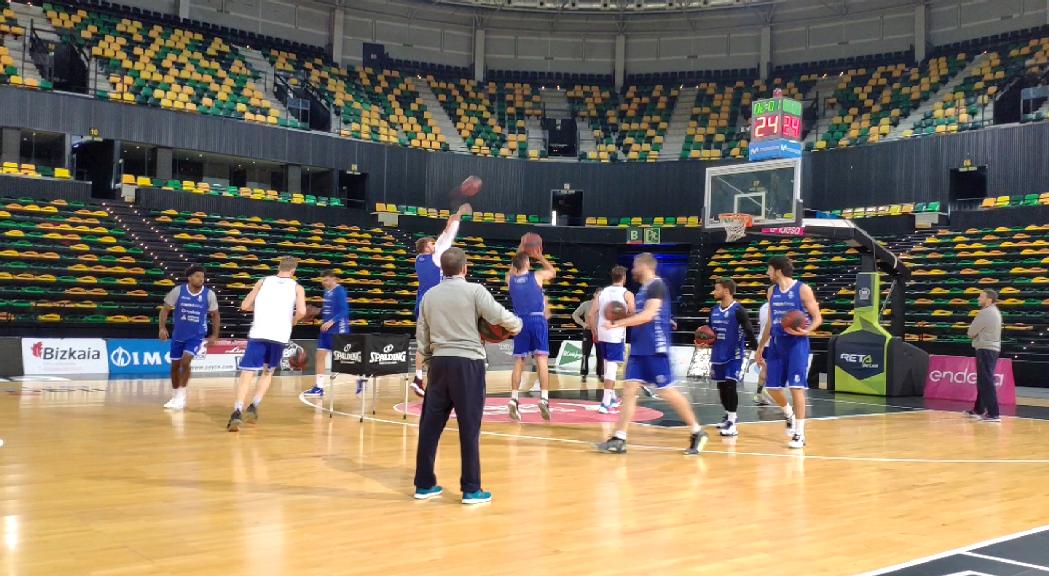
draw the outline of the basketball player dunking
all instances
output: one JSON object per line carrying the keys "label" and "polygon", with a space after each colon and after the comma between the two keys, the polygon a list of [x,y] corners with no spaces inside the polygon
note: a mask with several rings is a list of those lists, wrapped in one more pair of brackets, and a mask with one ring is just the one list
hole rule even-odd
{"label": "basketball player dunking", "polygon": [[514,420],[520,420],[519,401],[519,392],[524,366],[529,355],[534,358],[537,370],[541,397],[539,403],[539,409],[544,420],[550,420],[549,399],[549,333],[546,300],[542,285],[556,277],[556,270],[541,253],[535,256],[541,267],[538,271],[530,271],[530,256],[524,252],[518,252],[513,259],[507,280],[514,313],[523,320],[523,329],[514,338],[514,350],[515,362],[511,377],[511,399],[508,404],[509,415]]}
{"label": "basketball player dunking", "polygon": [[595,334],[593,339],[597,344],[599,358],[603,358],[604,371],[602,375],[604,388],[601,404],[598,408],[598,413],[609,414],[621,404],[616,397],[615,384],[618,367],[625,359],[626,328],[605,328],[605,308],[614,302],[623,303],[629,316],[635,314],[635,301],[633,293],[626,289],[626,268],[622,266],[614,266],[611,271],[612,284],[602,289],[595,295],[594,302],[589,311],[589,325]]}
{"label": "basketball player dunking", "polygon": [[[808,335],[822,324],[822,317],[811,287],[800,281],[793,279],[793,264],[787,256],[773,256],[768,263],[768,275],[773,284],[768,291],[770,314],[769,322],[762,334],[755,359],[761,364],[766,364],[766,387],[778,406],[783,410],[787,424],[787,433],[791,438],[788,444],[790,448],[800,449],[806,445],[805,429],[807,380],[810,345]],[[781,322],[786,313],[797,310],[808,314],[809,326],[802,328],[785,328]],[[784,388],[790,388],[793,404],[793,409],[784,394]],[[762,355],[767,345],[767,356]]]}
{"label": "basketball player dunking", "polygon": [[660,391],[660,397],[672,407],[690,428],[689,445],[684,454],[700,454],[709,439],[697,419],[687,398],[672,386],[673,380],[669,356],[670,350],[670,293],[663,280],[656,275],[657,261],[651,253],[643,253],[635,256],[632,273],[641,286],[636,298],[637,313],[616,322],[604,321],[610,329],[632,327],[630,359],[627,364],[624,387],[624,397],[615,431],[612,437],[596,446],[599,451],[611,453],[626,453],[627,429],[634,415],[639,388],[645,384],[655,385]]}
{"label": "basketball player dunking", "polygon": [[[414,312],[415,321],[418,321],[422,300],[426,292],[440,283],[442,276],[439,264],[441,255],[454,243],[459,227],[462,215],[473,211],[468,203],[464,203],[459,208],[449,219],[444,229],[437,239],[428,236],[420,238],[416,241],[417,256],[415,263],[415,268],[418,281],[417,297]],[[415,376],[410,386],[415,394],[420,397],[425,396],[425,389],[423,363],[423,356],[417,351],[415,360],[416,368]]]}
{"label": "basketball player dunking", "polygon": [[322,323],[319,330],[315,360],[315,386],[304,393],[308,396],[323,396],[325,383],[328,377],[327,372],[328,356],[332,349],[332,339],[334,335],[349,333],[350,329],[349,318],[350,312],[346,290],[339,282],[338,276],[334,270],[326,270],[321,277],[321,282],[324,289],[321,317]]}
{"label": "basketball player dunking", "polygon": [[[305,295],[303,288],[292,278],[298,265],[295,257],[283,257],[279,262],[277,275],[260,279],[241,304],[241,310],[253,312],[253,319],[245,352],[240,364],[240,373],[238,377],[234,409],[226,428],[232,432],[238,431],[243,423],[254,423],[258,418],[258,408],[271,382],[274,370],[279,367],[284,349],[290,339],[293,325],[306,315]],[[260,374],[252,403],[244,411],[244,403],[250,385],[256,374]]]}
{"label": "basketball player dunking", "polygon": [[746,356],[746,346],[756,347],[755,335],[747,312],[740,303],[734,300],[736,285],[734,281],[728,278],[719,278],[715,283],[712,295],[719,302],[712,308],[709,318],[709,326],[715,331],[715,338],[711,353],[711,379],[716,382],[722,404],[727,413],[719,427],[720,436],[737,436],[738,385],[742,377],[743,360]]}

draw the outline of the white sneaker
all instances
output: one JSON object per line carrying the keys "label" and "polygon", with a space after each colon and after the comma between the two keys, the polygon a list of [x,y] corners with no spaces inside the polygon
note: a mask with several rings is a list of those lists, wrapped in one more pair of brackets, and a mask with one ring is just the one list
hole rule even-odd
{"label": "white sneaker", "polygon": [[169,401],[165,403],[163,407],[166,409],[179,409],[175,407],[177,407],[179,402],[180,396],[177,392],[169,400]]}
{"label": "white sneaker", "polygon": [[739,433],[735,422],[727,421],[727,420],[719,426],[719,432],[721,436],[727,437],[731,437],[738,436]]}
{"label": "white sneaker", "polygon": [[805,447],[806,443],[805,437],[798,434],[794,434],[788,444],[788,447],[792,449],[800,449]]}

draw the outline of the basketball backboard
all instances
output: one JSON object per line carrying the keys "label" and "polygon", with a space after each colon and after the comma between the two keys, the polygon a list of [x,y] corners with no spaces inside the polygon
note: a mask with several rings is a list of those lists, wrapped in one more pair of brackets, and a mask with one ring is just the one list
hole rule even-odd
{"label": "basketball backboard", "polygon": [[708,230],[725,228],[725,224],[719,221],[719,214],[738,213],[750,215],[753,220],[752,228],[774,227],[795,225],[802,218],[801,193],[801,159],[784,159],[708,168],[706,174],[703,226]]}

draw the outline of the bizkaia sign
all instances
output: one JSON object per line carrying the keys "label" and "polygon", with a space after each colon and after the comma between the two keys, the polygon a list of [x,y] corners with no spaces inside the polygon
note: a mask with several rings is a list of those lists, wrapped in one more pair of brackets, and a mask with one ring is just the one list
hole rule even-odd
{"label": "bizkaia sign", "polygon": [[107,374],[109,366],[106,343],[104,339],[66,339],[44,338],[23,338],[21,343],[24,374],[29,375],[83,374]]}
{"label": "bizkaia sign", "polygon": [[[975,401],[977,376],[975,358],[954,356],[931,355],[925,385],[924,398],[964,401]],[[1016,402],[1015,384],[1011,359],[999,358],[994,371],[994,379],[999,403],[1012,405]]]}

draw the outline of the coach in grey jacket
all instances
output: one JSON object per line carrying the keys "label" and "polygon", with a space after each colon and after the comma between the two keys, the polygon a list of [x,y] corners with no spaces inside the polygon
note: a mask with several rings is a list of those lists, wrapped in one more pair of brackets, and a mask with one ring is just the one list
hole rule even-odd
{"label": "coach in grey jacket", "polygon": [[426,389],[420,425],[415,474],[415,499],[426,499],[438,496],[444,491],[436,483],[434,463],[439,440],[452,410],[456,412],[460,438],[462,467],[461,484],[464,505],[491,501],[491,493],[481,490],[479,450],[480,429],[485,405],[485,349],[478,330],[478,319],[483,318],[492,325],[500,325],[515,334],[521,331],[523,321],[497,303],[484,285],[466,282],[467,258],[460,248],[450,248],[441,255],[440,262],[443,278],[440,284],[428,291],[422,300],[417,328],[417,344],[425,366],[429,367],[429,383]]}
{"label": "coach in grey jacket", "polygon": [[973,320],[968,329],[968,335],[972,340],[972,345],[975,350],[977,378],[977,396],[974,408],[968,413],[972,416],[979,417],[986,421],[996,422],[1000,421],[998,404],[994,378],[994,372],[1001,348],[1002,319],[997,305],[998,293],[991,289],[985,289],[980,292],[978,303],[981,309]]}

